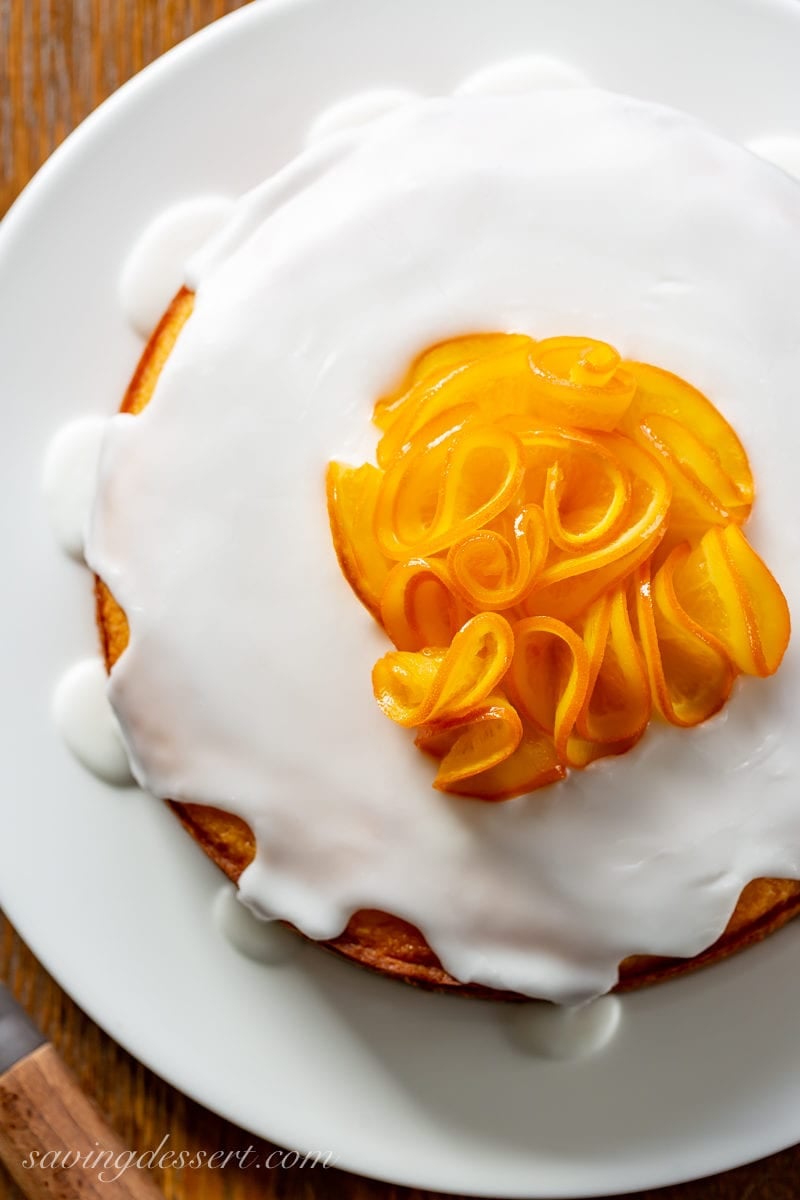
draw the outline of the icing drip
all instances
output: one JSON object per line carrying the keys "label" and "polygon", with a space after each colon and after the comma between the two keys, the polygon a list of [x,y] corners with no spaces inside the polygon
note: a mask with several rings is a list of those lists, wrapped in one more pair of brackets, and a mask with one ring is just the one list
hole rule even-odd
{"label": "icing drip", "polygon": [[49,445],[45,460],[43,476],[43,492],[53,533],[60,547],[71,557],[77,560],[83,560],[85,534],[96,488],[98,460],[108,418],[89,416],[70,423],[58,432]]}
{"label": "icing drip", "polygon": [[190,255],[202,245],[228,221],[234,208],[234,202],[226,197],[210,196],[194,198],[178,203],[157,216],[142,232],[129,253],[123,268],[120,285],[120,300],[124,314],[134,330],[145,338],[149,336],[172,298],[183,282],[185,262]]}
{"label": "icing drip", "polygon": [[418,99],[416,93],[403,89],[377,89],[370,91],[362,92],[336,103],[325,109],[309,128],[305,141],[308,147],[336,133],[358,129],[399,108],[404,107]]}
{"label": "icing drip", "polygon": [[545,55],[529,55],[490,65],[469,76],[455,91],[455,95],[508,95],[529,93],[539,90],[580,88],[590,86],[590,81],[579,69],[556,58]]}
{"label": "icing drip", "polygon": [[219,933],[244,957],[268,965],[279,965],[292,960],[302,949],[303,944],[299,936],[276,922],[260,918],[246,907],[239,897],[237,890],[233,885],[224,885],[218,893],[213,905],[213,921]]}
{"label": "icing drip", "polygon": [[107,697],[108,680],[104,665],[99,658],[90,658],[78,662],[65,672],[54,691],[53,712],[56,725],[66,745],[82,765],[106,783],[120,787],[132,784],[133,780],[127,754],[116,718]]}
{"label": "icing drip", "polygon": [[560,1060],[578,1059],[590,1056],[605,1048],[613,1039],[618,1029],[622,1014],[622,1006],[617,996],[603,996],[579,1007],[567,1007],[538,1002],[509,1006],[510,1011],[504,1014],[506,1031],[513,1045],[524,1052],[539,1057]]}

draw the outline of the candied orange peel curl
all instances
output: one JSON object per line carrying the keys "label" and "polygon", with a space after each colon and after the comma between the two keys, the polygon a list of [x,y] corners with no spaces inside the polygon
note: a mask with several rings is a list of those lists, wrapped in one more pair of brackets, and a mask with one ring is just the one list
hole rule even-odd
{"label": "candied orange peel curl", "polygon": [[742,532],[755,498],[746,451],[731,426],[707,397],[680,378],[654,365],[623,360],[612,346],[589,338],[555,337],[536,342],[524,335],[491,333],[454,338],[430,348],[413,363],[401,387],[376,403],[373,419],[380,432],[376,465],[328,464],[328,509],[334,545],[344,577],[396,646],[374,665],[372,684],[377,704],[399,726],[416,729],[416,747],[439,762],[434,787],[490,801],[505,800],[555,782],[599,758],[628,752],[655,718],[684,728],[698,725],[723,708],[738,675],[770,676],[777,670],[790,639],[790,615],[781,587]]}

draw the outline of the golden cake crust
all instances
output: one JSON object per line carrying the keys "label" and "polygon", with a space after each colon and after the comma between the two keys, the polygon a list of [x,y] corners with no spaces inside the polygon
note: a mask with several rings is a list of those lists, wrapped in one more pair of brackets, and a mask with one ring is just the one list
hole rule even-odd
{"label": "golden cake crust", "polygon": [[[519,997],[482,986],[460,983],[445,971],[419,931],[401,919],[372,909],[355,912],[342,935],[322,944],[335,952],[383,974],[433,989],[474,997],[514,999]],[[698,967],[716,962],[772,933],[800,912],[800,881],[757,878],[744,888],[727,928],[717,943],[692,959],[669,959],[646,956],[629,957],[621,965],[618,990],[627,990],[683,974]],[[169,802],[186,830],[223,872],[235,883],[255,854],[253,831],[239,818],[216,808]],[[194,296],[184,288],[175,297],[146,346],[121,405],[121,412],[139,413],[149,402],[159,375],[193,309]],[[106,667],[109,671],[128,644],[128,627],[125,615],[102,580],[96,579],[96,615]]]}

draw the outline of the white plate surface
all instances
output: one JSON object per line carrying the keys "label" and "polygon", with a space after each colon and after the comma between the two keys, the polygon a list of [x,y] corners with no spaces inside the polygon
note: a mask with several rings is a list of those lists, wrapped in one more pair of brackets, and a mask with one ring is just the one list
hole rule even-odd
{"label": "white plate surface", "polygon": [[95,648],[90,576],[58,554],[50,537],[39,488],[42,456],[51,434],[75,415],[113,411],[141,347],[122,319],[117,294],[121,264],[136,232],[168,203],[203,192],[237,194],[296,152],[305,128],[324,106],[361,88],[397,86],[444,93],[479,65],[531,51],[558,55],[582,68],[598,84],[691,110],[738,139],[800,132],[800,5],[793,0],[560,0],[296,0],[280,3],[261,1],[189,40],[116,94],[53,157],[0,228],[0,394],[5,411],[0,456],[4,493],[3,684],[0,696],[0,903],[64,988],[113,1036],[173,1084],[249,1130],[304,1151],[334,1152],[340,1166],[401,1183],[493,1196],[587,1196],[654,1186],[724,1169],[800,1140],[800,923],[746,954],[708,972],[628,998],[621,1034],[601,1056],[571,1065],[540,1061],[512,1049],[496,1006],[430,996],[371,977],[308,947],[288,966],[266,968],[242,958],[214,930],[210,913],[221,879],[164,807],[134,792],[115,792],[86,775],[59,742],[50,719],[51,690],[62,668]]}

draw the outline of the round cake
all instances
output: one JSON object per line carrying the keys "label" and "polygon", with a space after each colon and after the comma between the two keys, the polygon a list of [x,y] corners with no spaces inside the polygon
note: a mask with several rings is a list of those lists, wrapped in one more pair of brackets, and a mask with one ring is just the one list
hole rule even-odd
{"label": "round cake", "polygon": [[362,463],[376,454],[368,419],[376,402],[398,390],[410,364],[428,347],[487,333],[608,339],[628,360],[652,363],[700,388],[740,436],[753,464],[758,496],[746,533],[775,574],[791,605],[800,584],[789,515],[796,497],[786,444],[793,436],[790,389],[800,363],[790,289],[800,274],[800,190],[790,180],[681,113],[589,90],[509,98],[468,97],[415,103],[357,132],[332,135],[242,201],[229,225],[190,264],[186,282],[152,336],[105,443],[86,557],[97,573],[98,620],[114,704],[138,781],[173,805],[184,825],[261,916],[282,920],[347,957],[410,982],[475,995],[530,996],[569,1003],[674,975],[748,945],[786,922],[800,907],[800,817],[794,802],[796,766],[789,729],[797,682],[791,646],[774,679],[737,678],[725,709],[688,729],[655,716],[638,744],[540,789],[491,803],[464,792],[431,790],[435,769],[374,704],[371,667],[391,647],[384,631],[350,594],[331,538],[324,476],[330,460]]}

